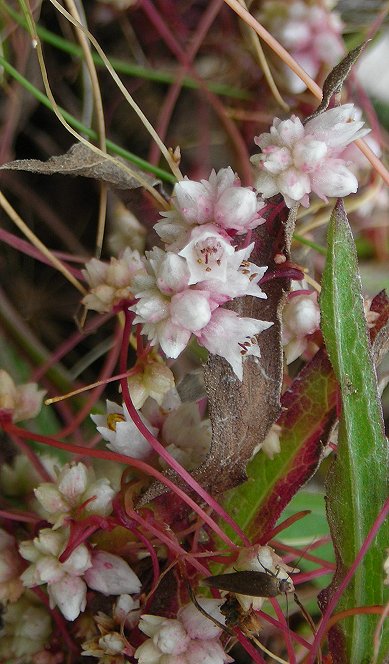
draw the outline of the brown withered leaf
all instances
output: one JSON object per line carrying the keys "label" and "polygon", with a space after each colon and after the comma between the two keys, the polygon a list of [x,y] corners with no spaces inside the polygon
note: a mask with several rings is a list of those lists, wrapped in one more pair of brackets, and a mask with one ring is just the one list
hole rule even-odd
{"label": "brown withered leaf", "polygon": [[[205,462],[194,474],[197,480],[214,495],[221,493],[243,482],[247,478],[246,467],[256,448],[265,438],[271,426],[279,416],[282,376],[281,314],[290,285],[289,280],[277,278],[268,282],[263,288],[267,295],[267,301],[247,296],[236,300],[231,307],[239,316],[257,318],[274,322],[273,326],[261,333],[259,339],[261,358],[259,362],[248,357],[244,364],[243,382],[238,380],[229,364],[220,356],[211,356],[205,368],[204,376],[212,427],[212,440],[210,453]],[[269,266],[268,271],[273,272],[280,268],[274,262],[274,254],[281,253],[289,259],[289,245],[295,222],[295,210],[289,212],[284,208],[274,220],[259,227],[255,233],[256,248],[250,258],[256,264]]]}
{"label": "brown withered leaf", "polygon": [[[259,339],[261,358],[258,363],[253,357],[248,357],[245,362],[242,382],[237,378],[228,362],[219,356],[211,355],[204,369],[204,377],[212,426],[212,439],[210,451],[203,464],[192,472],[193,477],[212,495],[217,495],[243,482],[246,478],[246,466],[256,447],[262,443],[270,428],[280,414],[280,399],[282,376],[281,314],[290,285],[289,279],[279,278],[268,280],[262,287],[269,299],[261,300],[248,296],[234,300],[229,308],[243,317],[250,317],[274,322],[273,326],[261,333]],[[254,231],[255,248],[249,260],[260,266],[268,265],[268,274],[278,272],[281,267],[274,262],[274,254],[283,254],[289,260],[290,242],[294,227],[297,210],[288,211],[277,197],[267,222]],[[142,497],[138,508],[166,491],[161,484],[155,482]],[[180,478],[174,472],[166,471],[167,476],[182,486]],[[277,205],[283,208],[274,216]]]}
{"label": "brown withered leaf", "polygon": [[313,114],[305,119],[304,124],[310,120],[324,112],[328,107],[333,95],[341,91],[342,85],[349,74],[352,68],[366,44],[366,42],[364,42],[352,50],[345,56],[339,64],[335,66],[325,80],[323,86],[323,97],[320,104]]}
{"label": "brown withered leaf", "polygon": [[114,162],[107,158],[99,155],[82,143],[76,143],[64,154],[52,157],[45,161],[26,159],[9,162],[0,166],[0,170],[12,170],[25,171],[49,175],[58,174],[87,177],[101,181],[114,188],[125,190],[140,187],[139,181],[120,165],[125,165],[133,171],[138,174],[152,186],[159,182],[154,176],[150,176],[133,165],[129,166],[124,160],[116,157]]}

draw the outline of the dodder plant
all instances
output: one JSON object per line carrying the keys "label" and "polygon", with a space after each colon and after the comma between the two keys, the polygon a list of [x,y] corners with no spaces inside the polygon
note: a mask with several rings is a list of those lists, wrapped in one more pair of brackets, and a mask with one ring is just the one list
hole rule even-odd
{"label": "dodder plant", "polygon": [[[347,87],[344,104],[339,95],[361,48],[349,52],[324,80],[323,92],[298,63],[319,80],[344,54],[340,19],[318,2],[266,2],[247,8],[234,0],[226,2],[244,21],[244,33],[234,41],[265,73],[266,104],[251,91],[204,83],[193,65],[196,53],[217,15],[235,31],[238,23],[229,9],[216,0],[204,8],[193,3],[189,14],[176,7],[177,38],[157,6],[147,0],[128,10],[136,33],[140,11],[148,18],[144,49],[159,31],[184,68],[175,80],[161,72],[158,80],[173,83],[154,130],[116,72],[129,71],[124,62],[111,64],[74,3],[52,4],[74,27],[80,47],[36,24],[31,9],[23,1],[21,15],[5,3],[1,6],[10,35],[6,51],[19,55],[13,29],[33,37],[46,95],[1,57],[8,85],[13,78],[47,106],[79,141],[66,153],[44,162],[32,159],[6,162],[1,169],[82,176],[100,181],[96,257],[86,261],[76,256],[80,240],[56,223],[69,251],[49,251],[1,193],[2,210],[29,240],[2,229],[2,241],[59,271],[77,293],[80,325],[49,354],[24,328],[17,314],[10,316],[5,296],[1,301],[2,317],[7,318],[7,346],[27,353],[34,380],[17,382],[8,357],[0,374],[0,421],[4,432],[0,545],[0,597],[3,607],[1,661],[40,664],[97,661],[107,664],[212,664],[247,661],[366,663],[386,661],[389,651],[384,573],[387,566],[387,451],[376,371],[387,351],[389,302],[384,292],[364,301],[354,240],[345,208],[362,211],[372,193],[383,206],[385,199],[354,141],[387,182],[389,173],[361,138],[369,134]],[[242,180],[231,166],[205,168],[213,151],[193,168],[182,168],[180,148],[166,149],[164,135],[180,86],[197,87],[223,121],[239,157]],[[106,139],[103,84],[101,90],[95,68],[103,64],[161,151],[172,174],[160,168],[152,148],[149,163]],[[95,109],[95,122],[80,122],[57,104],[50,86],[41,39],[85,61],[84,95]],[[328,532],[314,519],[313,538],[306,531],[307,514],[319,495],[323,474],[319,470],[315,494],[302,489],[330,453],[333,458],[325,464]],[[131,193],[131,211],[112,193],[108,210],[116,228],[109,234],[110,260],[101,260],[108,188]],[[104,344],[90,343],[90,353],[79,369],[88,378],[72,381],[71,364],[77,347],[83,352],[85,335],[98,331]],[[260,121],[262,130],[246,144],[232,118]],[[247,101],[247,107],[227,109],[215,93]],[[187,54],[180,44],[180,30],[193,29],[193,42]],[[326,249],[314,233],[330,216]],[[272,77],[271,67],[295,112],[291,115]],[[150,69],[132,67],[130,74],[153,78]],[[101,10],[108,21],[125,7]],[[300,613],[282,595],[294,594]],[[99,354],[106,355],[100,372],[94,371]],[[317,109],[305,87],[322,100]],[[258,34],[274,52],[264,54]],[[325,554],[310,551],[330,541]],[[313,585],[330,572],[333,580]],[[41,412],[45,389],[51,394]],[[202,9],[198,27],[193,16]]]}

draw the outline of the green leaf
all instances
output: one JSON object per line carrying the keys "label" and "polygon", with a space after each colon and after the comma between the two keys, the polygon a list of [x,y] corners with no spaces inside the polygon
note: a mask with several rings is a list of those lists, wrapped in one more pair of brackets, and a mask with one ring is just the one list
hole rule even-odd
{"label": "green leaf", "polygon": [[[329,355],[341,389],[342,404],[337,455],[329,473],[327,485],[327,511],[337,559],[337,572],[329,592],[334,591],[355,559],[387,497],[388,446],[384,434],[382,413],[364,314],[361,286],[354,241],[342,202],[338,200],[331,218],[328,235],[328,251],[321,298],[322,330]],[[336,611],[362,606],[381,605],[385,602],[383,583],[383,563],[389,540],[388,525],[382,527],[339,602]],[[372,661],[374,631],[377,624],[377,616],[359,615],[341,622],[336,635],[337,642],[332,653],[335,663],[366,664]],[[381,642],[380,663],[389,649],[389,630],[387,627]]]}

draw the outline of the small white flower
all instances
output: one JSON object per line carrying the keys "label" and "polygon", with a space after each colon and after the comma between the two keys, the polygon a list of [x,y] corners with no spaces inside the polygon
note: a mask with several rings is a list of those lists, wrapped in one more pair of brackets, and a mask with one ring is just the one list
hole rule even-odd
{"label": "small white flower", "polygon": [[296,294],[292,292],[283,310],[282,316],[283,320],[282,340],[287,364],[289,364],[302,355],[309,345],[309,336],[319,329],[320,323],[320,312],[316,292],[306,292],[299,295],[297,290]]}
{"label": "small white flower", "polygon": [[135,364],[135,369],[141,369],[128,378],[128,383],[131,399],[136,409],[139,410],[143,405],[148,397],[152,397],[160,406],[165,396],[175,385],[174,375],[159,356],[155,355],[152,352],[147,355],[145,362]]}
{"label": "small white flower", "polygon": [[138,251],[131,249],[127,247],[120,259],[112,258],[109,264],[94,258],[87,263],[83,274],[90,287],[90,292],[82,300],[83,304],[89,309],[97,311],[100,313],[112,311],[113,307],[123,301],[134,299],[133,286],[133,282],[135,275],[146,272],[142,260]]}
{"label": "small white flower", "polygon": [[[105,440],[109,443],[107,447],[115,452],[140,459],[146,458],[152,452],[152,448],[146,439],[139,431],[128,412],[124,403],[122,407],[115,403],[107,400],[107,415],[91,415],[91,418],[96,425],[97,429]],[[154,427],[139,413],[140,418],[154,437],[159,431]]]}
{"label": "small white flower", "polygon": [[[220,643],[219,638],[222,630],[197,610],[192,603],[180,609],[177,619],[170,619],[152,615],[143,615],[138,626],[149,638],[136,650],[135,656],[140,664],[226,664],[233,661],[224,651]],[[221,600],[199,598],[198,600],[202,608],[224,625],[224,618],[220,612]]]}
{"label": "small white flower", "polygon": [[124,593],[133,594],[140,592],[141,584],[137,576],[130,567],[127,562],[120,557],[105,551],[96,550],[92,552],[91,565],[85,572],[85,579],[89,587],[105,595],[120,595]]}
{"label": "small white flower", "polygon": [[250,318],[241,318],[235,312],[228,310],[219,308],[213,314],[209,324],[196,335],[200,344],[204,346],[210,353],[218,355],[225,358],[232,367],[240,381],[243,377],[243,359],[250,355],[260,358],[260,350],[255,335],[269,328],[274,323]]}
{"label": "small white flower", "polygon": [[37,416],[41,410],[43,398],[46,392],[45,390],[39,390],[36,383],[30,383],[22,384],[17,386],[9,374],[4,370],[0,369],[0,417],[10,417],[14,423],[24,420],[33,418]]}
{"label": "small white flower", "polygon": [[[303,2],[299,0],[279,1],[270,0],[261,4],[261,11],[258,17],[260,21],[281,43],[312,78],[316,78],[321,66],[331,68],[336,65],[344,54],[344,47],[341,36],[343,26],[338,14],[331,12],[324,6]],[[306,89],[305,83],[285,65],[284,71],[288,89],[294,93],[300,93]]]}
{"label": "small white flower", "polygon": [[218,231],[216,226],[210,225],[196,227],[192,230],[189,241],[179,253],[177,254],[185,258],[190,272],[188,283],[190,285],[210,279],[218,279],[224,282],[227,277],[227,267],[228,257],[235,253],[233,246]]}
{"label": "small white flower", "polygon": [[70,464],[66,464],[58,474],[57,483],[41,483],[34,491],[36,497],[46,513],[46,517],[56,528],[62,525],[66,517],[72,515],[77,518],[83,514],[98,514],[105,516],[112,512],[112,499],[115,493],[108,480],[103,478],[96,480],[93,468],[87,468],[82,462]]}
{"label": "small white flower", "polygon": [[341,155],[347,145],[366,134],[370,130],[362,128],[364,123],[354,119],[354,104],[346,104],[335,108],[331,109],[308,121],[305,125],[295,116],[283,121],[275,118],[269,133],[264,133],[254,139],[256,144],[261,148],[262,153],[251,158],[252,163],[258,168],[256,186],[266,199],[278,193],[282,194],[289,208],[299,203],[308,208],[310,193],[315,193],[327,203],[328,197],[341,197],[357,191],[358,182]]}
{"label": "small white flower", "polygon": [[74,621],[85,608],[86,604],[86,585],[82,578],[85,572],[92,564],[90,554],[86,546],[82,544],[76,547],[64,563],[59,562],[59,557],[65,548],[68,537],[66,531],[42,529],[34,540],[25,541],[20,544],[20,552],[23,558],[32,563],[21,576],[21,580],[26,587],[33,587],[47,583],[51,609],[57,606],[67,620]]}

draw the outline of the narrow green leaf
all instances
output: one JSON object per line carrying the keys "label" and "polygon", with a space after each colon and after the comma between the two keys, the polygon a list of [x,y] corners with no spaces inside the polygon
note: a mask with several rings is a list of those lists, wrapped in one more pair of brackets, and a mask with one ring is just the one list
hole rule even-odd
{"label": "narrow green leaf", "polygon": [[[327,488],[327,511],[337,559],[337,572],[329,592],[334,591],[353,562],[387,497],[388,447],[384,434],[382,413],[364,314],[361,285],[354,242],[342,201],[338,201],[331,218],[328,235],[328,251],[321,298],[322,330],[329,355],[341,389],[342,407],[337,455],[329,473]],[[389,539],[388,526],[383,526],[337,606],[337,611],[362,606],[381,605],[385,602],[383,584],[383,562]],[[377,616],[359,615],[341,622],[332,654],[335,663],[366,664],[372,661],[374,631],[377,624]],[[382,637],[380,663],[389,649],[389,627]]]}

